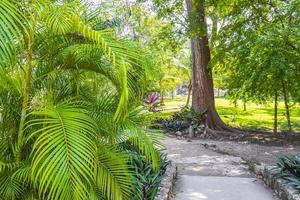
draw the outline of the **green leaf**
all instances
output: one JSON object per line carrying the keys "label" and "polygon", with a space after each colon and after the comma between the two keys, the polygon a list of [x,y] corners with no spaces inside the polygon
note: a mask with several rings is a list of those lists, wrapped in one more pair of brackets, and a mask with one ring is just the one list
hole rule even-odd
{"label": "green leaf", "polygon": [[39,186],[39,192],[41,197],[47,197],[49,199],[87,199],[89,188],[92,182],[95,178],[93,172],[96,165],[96,146],[94,141],[95,127],[93,120],[86,115],[84,110],[80,108],[75,104],[71,102],[64,102],[56,106],[50,106],[30,114],[38,117],[29,122],[29,126],[35,126],[39,125],[40,128],[36,131],[29,135],[28,139],[36,138],[33,151],[32,172],[33,179]]}

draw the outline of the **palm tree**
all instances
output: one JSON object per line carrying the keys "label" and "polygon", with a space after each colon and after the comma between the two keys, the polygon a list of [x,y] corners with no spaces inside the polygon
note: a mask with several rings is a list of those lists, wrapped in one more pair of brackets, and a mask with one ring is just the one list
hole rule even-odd
{"label": "palm tree", "polygon": [[1,0],[0,5],[0,147],[0,199],[109,199],[130,199],[134,173],[130,165],[130,152],[123,151],[121,147],[125,143],[139,149],[140,153],[145,155],[147,161],[153,165],[154,171],[159,168],[158,156],[155,150],[155,145],[159,145],[156,134],[151,134],[143,128],[148,117],[141,113],[139,106],[147,79],[147,74],[151,67],[148,56],[132,42],[116,38],[111,30],[104,29],[98,30],[94,29],[95,15],[89,12],[83,4],[59,0]]}

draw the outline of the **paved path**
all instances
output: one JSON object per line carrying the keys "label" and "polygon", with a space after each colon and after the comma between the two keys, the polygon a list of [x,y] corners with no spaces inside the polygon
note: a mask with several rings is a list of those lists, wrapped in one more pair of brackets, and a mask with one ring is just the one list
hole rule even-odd
{"label": "paved path", "polygon": [[245,162],[241,158],[217,153],[211,150],[206,149],[201,143],[201,141],[196,141],[188,142],[184,140],[178,140],[175,138],[167,138],[164,143],[165,143],[169,156],[178,167],[179,176],[174,191],[175,195],[174,200],[277,200],[273,195],[271,190],[265,187],[261,181],[257,179],[248,171],[248,167]]}

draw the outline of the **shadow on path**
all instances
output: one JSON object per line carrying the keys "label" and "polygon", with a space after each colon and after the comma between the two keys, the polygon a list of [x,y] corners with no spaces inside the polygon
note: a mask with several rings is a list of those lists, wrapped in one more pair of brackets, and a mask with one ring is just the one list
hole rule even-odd
{"label": "shadow on path", "polygon": [[205,199],[210,200],[275,200],[271,190],[265,187],[263,183],[252,175],[249,171],[245,161],[238,157],[220,154],[208,149],[204,148],[199,141],[188,142],[184,140],[178,140],[175,138],[168,138],[164,141],[169,157],[178,167],[179,178],[176,184],[174,193],[175,195],[174,200],[201,200]]}

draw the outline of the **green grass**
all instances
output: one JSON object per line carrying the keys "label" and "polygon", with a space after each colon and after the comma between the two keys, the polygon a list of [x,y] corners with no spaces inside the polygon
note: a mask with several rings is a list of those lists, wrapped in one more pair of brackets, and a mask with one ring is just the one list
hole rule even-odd
{"label": "green grass", "polygon": [[[232,126],[239,126],[249,128],[258,129],[256,128],[271,130],[273,129],[273,121],[274,117],[273,104],[263,104],[247,103],[247,110],[243,112],[243,107],[242,102],[238,102],[237,108],[228,99],[222,98],[216,98],[216,104],[217,110],[223,120],[228,124]],[[165,106],[162,108],[166,110],[160,113],[161,116],[167,117],[180,110],[180,107],[184,107],[186,99],[183,97],[177,97],[173,99],[165,99]],[[285,115],[284,103],[280,101],[278,109],[278,130],[287,130],[287,123]],[[300,106],[293,106],[291,109],[291,118],[293,130],[300,131]]]}

